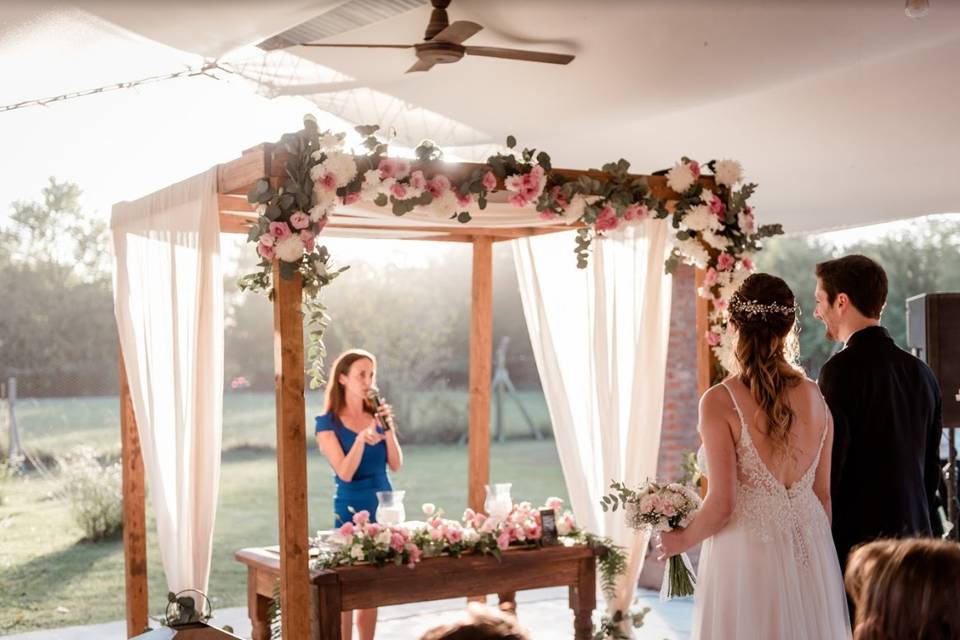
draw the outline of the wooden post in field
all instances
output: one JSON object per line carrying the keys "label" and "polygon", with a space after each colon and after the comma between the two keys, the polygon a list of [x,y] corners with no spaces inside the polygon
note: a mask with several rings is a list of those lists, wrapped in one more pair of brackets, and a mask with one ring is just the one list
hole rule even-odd
{"label": "wooden post in field", "polygon": [[470,328],[469,423],[469,447],[468,506],[476,511],[482,511],[485,497],[485,485],[489,483],[490,399],[492,364],[492,241],[490,237],[477,236],[473,240],[471,323]]}
{"label": "wooden post in field", "polygon": [[127,635],[131,637],[141,634],[148,624],[148,601],[144,466],[137,425],[121,347],[118,347],[120,398],[123,516],[123,536],[124,550]]}
{"label": "wooden post in field", "polygon": [[10,376],[8,380],[4,394],[7,400],[8,420],[8,459],[12,464],[21,454],[21,449],[16,418],[15,408],[17,393],[17,378]]}
{"label": "wooden post in field", "polygon": [[298,639],[310,637],[310,611],[312,604],[310,597],[309,567],[304,389],[305,385],[302,297],[302,281],[299,272],[289,281],[280,276],[279,261],[275,261],[273,273],[274,297],[274,343],[277,437],[277,456],[280,546],[280,578],[282,610],[282,634],[284,638]]}
{"label": "wooden post in field", "polygon": [[709,321],[710,301],[702,297],[698,293],[705,276],[705,269],[696,268],[694,289],[691,293],[696,297],[696,338],[697,360],[697,377],[698,395],[702,396],[711,385],[716,360],[711,351],[706,338],[709,327]]}

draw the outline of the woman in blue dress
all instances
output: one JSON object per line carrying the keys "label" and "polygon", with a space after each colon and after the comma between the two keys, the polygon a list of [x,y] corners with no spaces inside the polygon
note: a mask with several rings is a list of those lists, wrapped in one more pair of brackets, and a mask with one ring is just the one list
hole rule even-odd
{"label": "woman in blue dress", "polygon": [[[326,391],[325,413],[316,418],[316,439],[319,447],[335,472],[336,492],[334,497],[335,527],[351,521],[353,514],[364,510],[369,512],[371,521],[375,521],[378,502],[375,492],[392,490],[386,467],[395,473],[402,467],[402,452],[394,429],[384,428],[391,413],[390,405],[382,404],[378,411],[368,398],[368,391],[375,385],[376,361],[373,355],[360,349],[352,349],[341,354],[334,363]],[[357,611],[357,623],[360,640],[373,640],[377,617],[377,609]],[[342,639],[352,639],[353,612],[347,611],[342,614]]]}

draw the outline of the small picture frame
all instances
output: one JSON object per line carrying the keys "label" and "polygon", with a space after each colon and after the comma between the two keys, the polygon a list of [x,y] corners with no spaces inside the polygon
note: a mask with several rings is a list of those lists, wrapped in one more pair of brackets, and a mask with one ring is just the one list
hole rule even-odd
{"label": "small picture frame", "polygon": [[552,509],[541,509],[540,511],[542,530],[542,535],[541,540],[544,545],[552,545],[558,543],[558,536],[555,511]]}

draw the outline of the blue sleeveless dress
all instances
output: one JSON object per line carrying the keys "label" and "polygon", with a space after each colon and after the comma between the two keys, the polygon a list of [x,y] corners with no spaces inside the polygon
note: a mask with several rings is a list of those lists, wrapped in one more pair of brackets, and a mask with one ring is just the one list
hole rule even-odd
{"label": "blue sleeveless dress", "polygon": [[[369,512],[371,521],[375,522],[378,503],[376,492],[393,490],[387,475],[387,449],[385,440],[375,445],[365,447],[360,463],[351,481],[346,482],[334,473],[336,488],[334,499],[334,528],[351,521],[354,513],[364,510]],[[350,451],[358,435],[345,426],[336,414],[332,411],[316,417],[316,432],[331,431],[335,434],[345,455]],[[378,425],[377,432],[383,434],[382,428]]]}

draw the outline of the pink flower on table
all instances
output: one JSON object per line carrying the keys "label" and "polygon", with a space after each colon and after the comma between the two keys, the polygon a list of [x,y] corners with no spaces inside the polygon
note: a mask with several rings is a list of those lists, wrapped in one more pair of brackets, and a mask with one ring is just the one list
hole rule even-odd
{"label": "pink flower on table", "polygon": [[716,346],[720,344],[720,335],[713,331],[707,331],[706,336],[707,342],[709,346]]}
{"label": "pink flower on table", "polygon": [[509,546],[511,541],[509,531],[505,530],[499,535],[497,539],[497,543],[498,547],[502,550],[506,550]]}
{"label": "pink flower on table", "polygon": [[352,520],[357,525],[361,525],[369,523],[370,519],[370,515],[368,511],[362,510],[354,514]]}
{"label": "pink flower on table", "polygon": [[595,221],[595,227],[598,232],[603,232],[615,229],[619,224],[614,207],[607,205],[602,208]]}
{"label": "pink flower on table", "polygon": [[257,251],[259,255],[263,258],[268,260],[272,260],[275,254],[275,249],[261,242],[257,244]]}
{"label": "pink flower on table", "polygon": [[304,246],[307,252],[312,252],[315,247],[315,238],[314,234],[310,231],[305,229],[300,232],[300,237],[304,244]]}
{"label": "pink flower on table", "polygon": [[354,526],[352,522],[346,522],[339,528],[338,533],[342,536],[348,538],[354,536]]}
{"label": "pink flower on table", "polygon": [[698,162],[694,160],[688,161],[688,166],[690,170],[695,178],[699,178],[701,174],[700,166]]}
{"label": "pink flower on table", "polygon": [[411,188],[421,191],[426,189],[428,183],[422,171],[416,170],[411,173],[409,183]]}
{"label": "pink flower on table", "polygon": [[276,241],[281,241],[291,236],[292,232],[289,226],[284,222],[270,222],[269,231]]}
{"label": "pink flower on table", "polygon": [[394,183],[391,187],[390,191],[393,196],[398,199],[405,199],[407,194],[406,188],[403,184],[399,183]]}
{"label": "pink flower on table", "polygon": [[723,252],[718,256],[717,261],[717,269],[720,271],[726,271],[731,270],[735,266],[736,262],[735,258],[727,252]]}
{"label": "pink flower on table", "polygon": [[290,224],[294,229],[299,230],[306,229],[311,223],[309,216],[301,211],[297,211],[292,214],[290,218]]}
{"label": "pink flower on table", "polygon": [[350,192],[343,197],[343,201],[344,205],[351,205],[359,201],[361,197],[359,192]]}
{"label": "pink flower on table", "polygon": [[396,532],[391,533],[391,546],[395,552],[402,552],[405,546],[406,541],[404,537]]}
{"label": "pink flower on table", "polygon": [[422,551],[415,544],[411,543],[407,543],[403,548],[409,553],[409,561],[407,566],[412,569],[420,561],[422,556]]}
{"label": "pink flower on table", "polygon": [[491,191],[495,189],[497,185],[497,180],[495,176],[492,171],[487,171],[482,178],[482,182],[483,186],[487,191]]}
{"label": "pink flower on table", "polygon": [[527,539],[534,540],[538,540],[541,538],[542,532],[541,526],[535,522],[531,524],[528,524],[525,528],[525,532]]}
{"label": "pink flower on table", "polygon": [[446,534],[446,538],[449,543],[454,544],[459,543],[462,539],[462,530],[458,528],[452,527],[447,529]]}
{"label": "pink flower on table", "polygon": [[559,512],[563,505],[564,501],[557,497],[549,497],[545,502],[545,506],[550,509],[552,509],[556,512]]}
{"label": "pink flower on table", "polygon": [[754,271],[755,265],[750,257],[745,256],[741,260],[741,264],[743,268],[749,271]]}
{"label": "pink flower on table", "polygon": [[513,206],[518,207],[524,207],[529,204],[529,200],[519,193],[515,193],[510,196],[508,200]]}
{"label": "pink flower on table", "polygon": [[462,207],[469,207],[473,202],[472,196],[468,193],[464,195],[460,195],[459,191],[454,191],[455,195],[458,205]]}
{"label": "pink flower on table", "polygon": [[445,176],[441,174],[438,174],[429,181],[427,188],[435,199],[440,197],[450,190],[451,186],[450,180]]}
{"label": "pink flower on table", "polygon": [[441,540],[445,537],[442,529],[438,527],[431,527],[429,530],[429,535],[431,539],[436,542]]}

